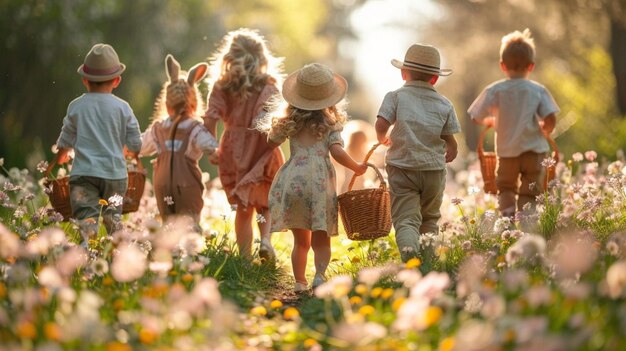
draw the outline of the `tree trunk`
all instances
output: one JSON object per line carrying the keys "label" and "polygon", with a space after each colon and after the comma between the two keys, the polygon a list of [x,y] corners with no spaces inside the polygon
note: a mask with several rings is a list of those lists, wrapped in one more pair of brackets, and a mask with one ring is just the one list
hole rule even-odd
{"label": "tree trunk", "polygon": [[626,117],[626,23],[617,19],[612,19],[611,24],[611,33],[610,52],[612,59],[614,75],[616,80],[616,94],[617,104],[620,114]]}

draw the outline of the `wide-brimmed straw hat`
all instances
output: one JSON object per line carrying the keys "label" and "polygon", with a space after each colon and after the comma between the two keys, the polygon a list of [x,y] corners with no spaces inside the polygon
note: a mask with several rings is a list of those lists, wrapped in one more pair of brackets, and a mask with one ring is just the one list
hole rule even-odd
{"label": "wide-brimmed straw hat", "polygon": [[317,63],[311,63],[298,70],[289,75],[283,83],[282,94],[284,99],[290,104],[298,108],[305,110],[320,110],[334,105],[341,101],[345,96],[347,91],[347,82],[343,77],[335,73],[325,65]]}
{"label": "wide-brimmed straw hat", "polygon": [[402,69],[406,69],[435,75],[446,76],[452,73],[452,69],[440,69],[440,55],[438,50],[433,46],[422,44],[413,44],[406,52],[404,61],[400,61],[393,58],[391,62],[394,67]]}
{"label": "wide-brimmed straw hat", "polygon": [[78,73],[89,81],[100,82],[110,80],[122,74],[126,68],[125,64],[120,63],[119,58],[113,47],[107,44],[96,44],[91,49],[85,58],[84,63],[77,69]]}

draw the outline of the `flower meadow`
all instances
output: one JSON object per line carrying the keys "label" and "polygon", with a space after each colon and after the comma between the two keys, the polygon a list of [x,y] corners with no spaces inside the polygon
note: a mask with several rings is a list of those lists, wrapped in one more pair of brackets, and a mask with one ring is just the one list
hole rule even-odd
{"label": "flower meadow", "polygon": [[[470,164],[448,181],[439,234],[422,234],[420,256],[402,264],[392,235],[374,241],[352,242],[343,235],[333,239],[333,253],[328,282],[309,293],[294,295],[289,266],[290,234],[273,234],[278,256],[276,261],[249,260],[237,255],[230,209],[218,187],[207,190],[201,233],[183,219],[163,224],[158,221],[158,212],[148,183],[139,211],[123,216],[123,229],[108,237],[102,225],[99,235],[82,247],[77,222],[64,220],[49,204],[42,163],[34,173],[1,165],[0,191],[0,350],[425,350],[623,350],[626,340],[626,164],[623,160],[600,162],[593,151],[575,154],[556,165],[556,177],[538,200],[537,210],[525,209],[513,219],[498,217],[495,196],[483,193],[478,164]],[[116,203],[119,199],[102,199],[103,206]]]}

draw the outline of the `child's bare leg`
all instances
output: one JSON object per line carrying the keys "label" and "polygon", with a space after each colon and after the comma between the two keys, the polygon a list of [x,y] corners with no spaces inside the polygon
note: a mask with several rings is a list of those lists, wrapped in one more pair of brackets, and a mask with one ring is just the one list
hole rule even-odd
{"label": "child's bare leg", "polygon": [[322,284],[325,280],[325,273],[330,261],[331,257],[331,249],[330,238],[325,231],[316,231],[312,232],[311,245],[314,252],[314,259],[316,272],[314,281],[313,282],[313,286],[314,288]]}
{"label": "child's bare leg", "polygon": [[292,266],[294,277],[297,283],[307,284],[306,273],[307,258],[308,252],[311,246],[311,231],[303,229],[292,229],[294,240],[294,245],[291,256]]}
{"label": "child's bare leg", "polygon": [[271,243],[270,220],[270,212],[268,208],[264,208],[262,209],[257,209],[257,213],[261,216],[257,220],[261,238],[261,242],[259,252],[259,256],[263,259],[269,260],[275,258],[275,253]]}
{"label": "child's bare leg", "polygon": [[236,211],[235,224],[235,228],[237,243],[239,250],[241,256],[247,257],[251,257],[251,251],[253,234],[252,225],[252,217],[253,213],[252,208],[242,207],[244,206],[238,206]]}

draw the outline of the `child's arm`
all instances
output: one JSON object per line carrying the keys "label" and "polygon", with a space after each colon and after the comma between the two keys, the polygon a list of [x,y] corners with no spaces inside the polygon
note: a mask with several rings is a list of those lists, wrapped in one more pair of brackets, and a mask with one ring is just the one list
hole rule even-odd
{"label": "child's arm", "polygon": [[358,163],[351,158],[347,153],[341,146],[340,144],[336,143],[330,146],[330,152],[333,158],[340,164],[345,167],[350,169],[357,175],[361,175],[366,172],[367,168],[367,164],[363,163]]}
{"label": "child's arm", "polygon": [[456,158],[458,151],[458,146],[456,141],[453,135],[441,135],[441,139],[443,139],[446,143],[446,150],[445,159],[446,163],[448,163],[452,161]]}
{"label": "child's arm", "polygon": [[486,117],[485,119],[479,120],[472,118],[472,121],[476,124],[480,125],[484,125],[488,127],[495,127],[495,117]]}
{"label": "child's arm", "polygon": [[550,135],[554,129],[556,124],[556,117],[554,113],[552,113],[548,115],[541,121],[540,120],[540,125],[543,132],[546,136]]}
{"label": "child's arm", "polygon": [[387,137],[387,133],[391,125],[385,118],[378,116],[375,124],[375,128],[378,142],[388,147],[391,143],[390,139]]}

